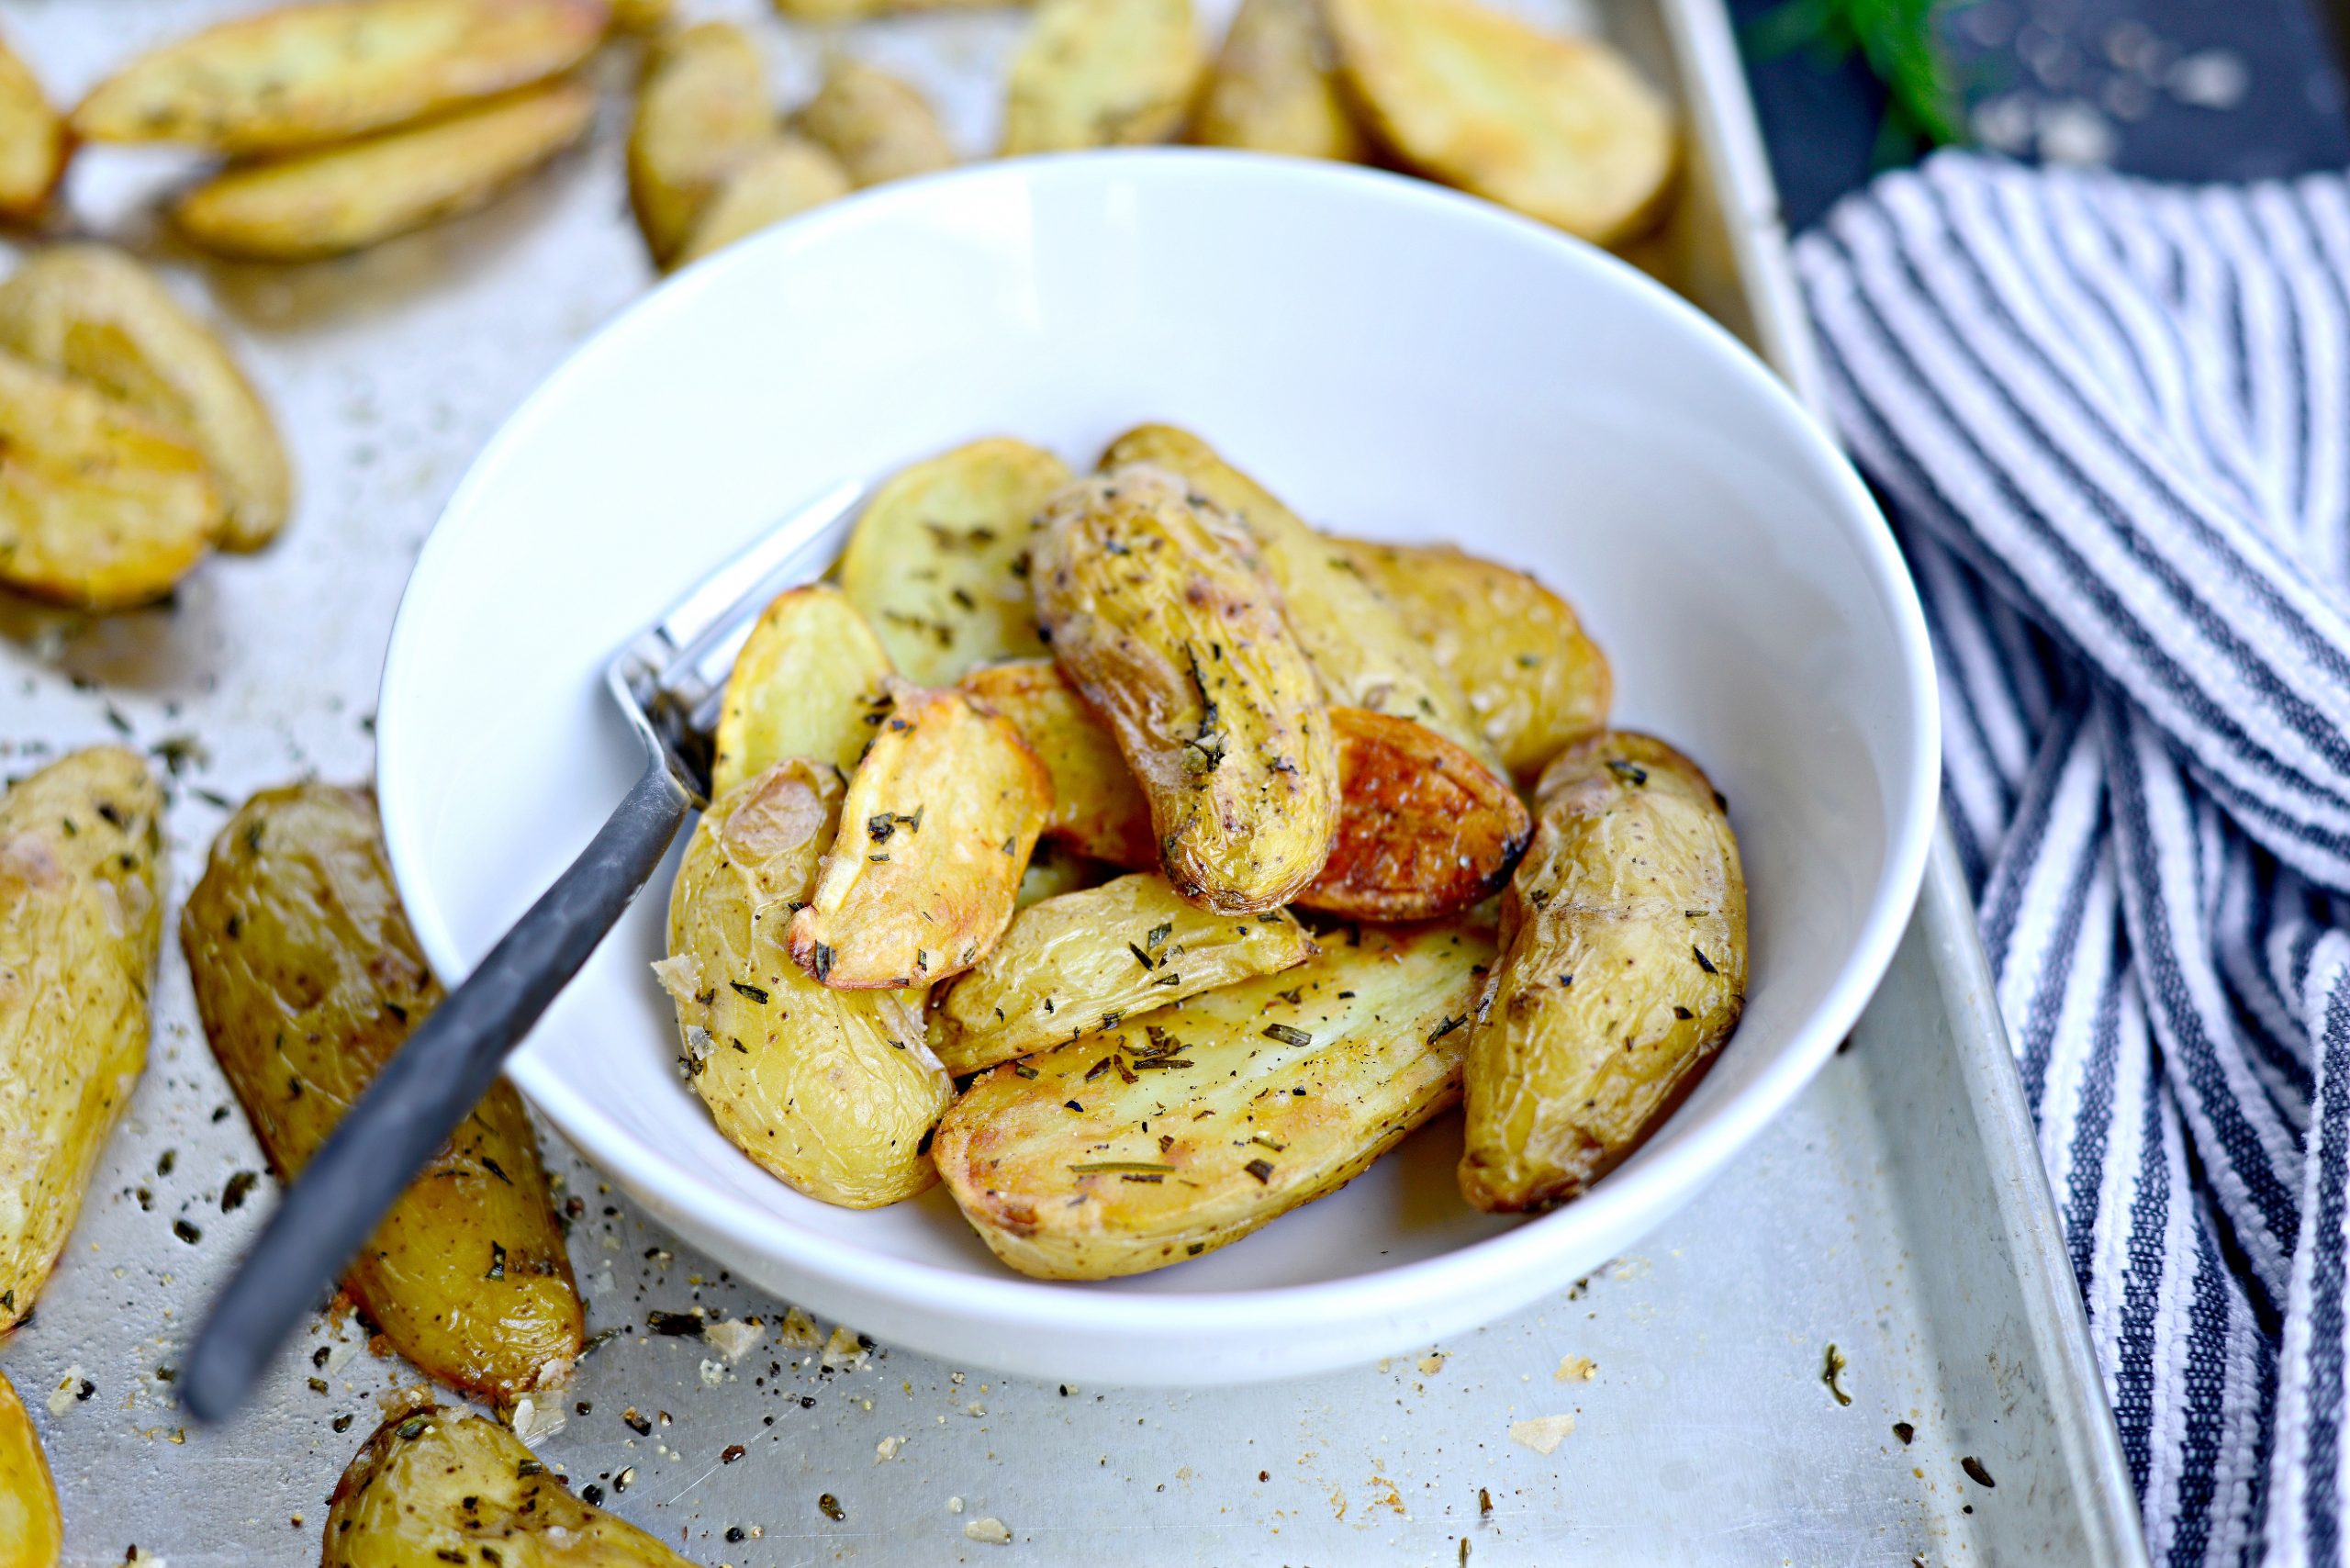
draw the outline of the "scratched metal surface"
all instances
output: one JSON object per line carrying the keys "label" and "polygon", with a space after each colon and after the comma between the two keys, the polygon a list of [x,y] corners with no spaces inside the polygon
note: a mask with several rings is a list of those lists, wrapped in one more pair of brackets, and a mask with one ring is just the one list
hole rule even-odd
{"label": "scratched metal surface", "polygon": [[[1378,1367],[1262,1388],[1179,1394],[1031,1385],[878,1348],[825,1358],[771,1297],[726,1279],[555,1146],[548,1157],[580,1209],[570,1240],[594,1330],[613,1332],[582,1363],[542,1456],[699,1562],[744,1567],[825,1562],[1287,1563],[2126,1562],[2140,1560],[2106,1416],[2086,1372],[2069,1279],[2050,1269],[2049,1217],[1946,865],[1868,1021],[1812,1091],[1697,1203],[1631,1254],[1524,1316]],[[610,112],[593,149],[484,215],[341,264],[283,272],[203,264],[151,238],[141,211],[178,161],[111,150],[84,159],[71,191],[74,226],[140,245],[226,319],[283,420],[304,485],[298,518],[271,553],[210,564],[164,609],[95,622],[0,600],[0,772],[16,773],[66,747],[120,737],[181,759],[171,816],[174,893],[186,889],[229,801],[299,775],[364,778],[379,655],[412,555],[474,452],[548,369],[650,281],[625,212]],[[70,1562],[260,1566],[316,1561],[326,1495],[389,1393],[418,1379],[323,1318],[232,1429],[185,1431],[168,1379],[196,1313],[265,1210],[268,1190],[224,1212],[225,1184],[261,1160],[197,1031],[184,965],[167,943],[151,1065],[35,1320],[0,1350],[48,1447],[66,1504]],[[1694,72],[1701,152],[1681,227],[1655,250],[1662,266],[1801,373],[1734,62],[1710,2],[1621,1],[1587,9],[1663,77]],[[129,50],[243,5],[215,0],[13,0],[0,22],[56,91],[70,96]],[[923,81],[971,149],[991,138],[995,71],[1016,21],[963,16],[856,28],[853,46]],[[712,1321],[761,1319],[737,1361],[707,1338],[647,1334],[649,1313],[700,1310]],[[819,44],[764,21],[785,91],[805,86]],[[1400,1156],[1445,1182],[1458,1133],[1439,1126]],[[1830,1344],[1845,1361],[1841,1404],[1822,1376]],[[1000,1547],[966,1532],[990,1518],[1010,1533]],[[1959,1468],[1970,1455],[1997,1481],[1986,1490]]]}

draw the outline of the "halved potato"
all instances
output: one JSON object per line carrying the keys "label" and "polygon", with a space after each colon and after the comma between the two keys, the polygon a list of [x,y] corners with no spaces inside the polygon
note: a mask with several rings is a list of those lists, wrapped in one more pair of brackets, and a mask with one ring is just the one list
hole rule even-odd
{"label": "halved potato", "polygon": [[817,93],[799,112],[799,124],[805,133],[831,150],[859,188],[953,166],[957,161],[954,149],[930,102],[915,86],[894,75],[845,56],[834,57]]}
{"label": "halved potato", "polygon": [[757,45],[746,29],[733,23],[709,22],[656,39],[649,46],[627,145],[629,187],[633,211],[655,263],[666,266],[684,250],[703,210],[736,170],[777,140],[778,119]]}
{"label": "halved potato", "polygon": [[6,352],[0,352],[0,584],[34,596],[99,610],[129,607],[162,597],[204,557],[226,521],[227,500],[209,464],[193,442],[123,402]]}
{"label": "halved potato", "polygon": [[1578,744],[1546,770],[1539,790],[1536,836],[1502,902],[1502,955],[1478,1009],[1468,1054],[1466,1143],[1458,1175],[1464,1198],[1487,1212],[1539,1211],[1572,1199],[1637,1148],[1700,1079],[1742,1012],[1747,964],[1746,899],[1739,852],[1720,797],[1695,764],[1658,739],[1610,731]]}
{"label": "halved potato", "polygon": [[611,6],[612,24],[616,29],[631,33],[652,33],[663,28],[673,19],[677,7],[676,0],[614,0]]}
{"label": "halved potato", "polygon": [[588,129],[595,110],[595,93],[584,83],[566,81],[532,89],[442,119],[274,161],[233,167],[183,196],[173,208],[173,222],[192,244],[220,255],[271,262],[311,260],[346,253],[475,210],[578,140]]}
{"label": "halved potato", "polygon": [[819,24],[845,22],[894,15],[916,15],[945,11],[988,9],[1025,4],[1027,0],[774,0],[776,11],[795,21]]}
{"label": "halved potato", "polygon": [[924,986],[968,969],[989,953],[1011,919],[1023,872],[1051,803],[1051,778],[1010,722],[981,708],[959,690],[928,690],[894,679],[885,690],[887,714],[848,783],[840,827],[807,901],[789,926],[790,954],[818,980],[830,988],[854,990]]}
{"label": "halved potato", "polygon": [[1203,53],[1189,0],[1040,0],[1010,69],[1002,151],[1005,155],[1166,141],[1181,130],[1202,74]]}
{"label": "halved potato", "polygon": [[1490,930],[1466,922],[1360,933],[1359,938],[1329,942],[1305,966],[1206,992],[1143,1020],[992,1070],[954,1103],[940,1124],[933,1150],[943,1179],[967,1217],[998,1257],[1021,1272],[1049,1279],[1102,1279],[1156,1269],[1218,1248],[1340,1186],[1457,1097],[1467,1020],[1494,948]]}
{"label": "halved potato", "polygon": [[1434,918],[1467,910],[1499,890],[1531,836],[1531,818],[1509,785],[1462,748],[1413,721],[1342,706],[1331,710],[1338,747],[1343,799],[1337,841],[1324,870],[1295,901],[1303,907],[1362,920],[1390,922]]}
{"label": "halved potato", "polygon": [[219,339],[177,300],[157,277],[127,253],[99,243],[56,245],[33,253],[0,287],[0,347],[98,388],[192,440],[213,467],[229,503],[222,543],[239,550],[258,549],[276,534],[291,509],[291,479],[286,455],[270,414]]}
{"label": "halved potato", "polygon": [[1082,854],[1130,868],[1155,867],[1158,857],[1147,804],[1113,735],[1051,658],[1014,660],[971,670],[960,686],[1013,723],[1052,776],[1054,801],[1044,833]]}
{"label": "halved potato", "polygon": [[56,1488],[45,1455],[22,1403],[5,1375],[0,1373],[0,1568],[54,1568],[62,1560],[63,1531]]}
{"label": "halved potato", "polygon": [[930,1039],[949,1072],[958,1077],[1097,1031],[1219,986],[1294,967],[1319,949],[1286,910],[1238,917],[1206,912],[1179,898],[1162,875],[1144,871],[1041,902],[1019,913],[992,953],[948,989],[932,1012]]}
{"label": "halved potato", "polygon": [[1334,54],[1315,0],[1243,0],[1230,25],[1192,125],[1191,139],[1198,143],[1290,155],[1360,162],[1368,150],[1336,81]]}
{"label": "halved potato", "polygon": [[901,674],[923,684],[943,684],[990,660],[1043,655],[1028,580],[1030,536],[1040,508],[1071,476],[1054,454],[1013,439],[993,438],[972,442],[905,468],[879,488],[859,520],[840,564],[841,588],[870,622]]}
{"label": "halved potato", "polygon": [[1630,64],[1604,42],[1552,36],[1473,0],[1326,0],[1325,17],[1337,44],[1343,78],[1382,140],[1418,171],[1602,245],[1637,238],[1664,211],[1678,158],[1673,111]]}
{"label": "halved potato", "polygon": [[880,699],[893,668],[871,627],[838,588],[816,583],[787,590],[767,606],[739,654],[724,691],[715,741],[713,795],[724,794],[744,780],[789,757],[806,757],[830,764],[845,774],[853,768],[887,714]]}
{"label": "halved potato", "polygon": [[142,1070],[148,1048],[150,991],[161,935],[162,790],[142,758],[118,747],[95,747],[70,754],[0,794],[0,1334],[28,1316],[80,1212],[86,1184]]}
{"label": "halved potato", "polygon": [[821,854],[835,836],[844,793],[839,774],[827,763],[791,757],[726,790],[705,813],[685,854],[669,907],[669,956],[655,970],[676,1005],[684,1049],[680,1063],[722,1133],[750,1158],[802,1193],[845,1207],[876,1207],[915,1195],[934,1180],[925,1140],[953,1093],[952,1081],[927,1047],[923,991],[834,991],[808,977],[785,950],[787,924],[814,890]]}
{"label": "halved potato", "polygon": [[397,126],[475,100],[510,91],[569,71],[594,52],[610,21],[600,0],[336,0],[285,6],[215,26],[138,58],[94,88],[72,116],[73,130],[89,140],[188,142],[239,155],[316,147]]}
{"label": "halved potato", "polygon": [[1347,539],[1339,542],[1355,568],[1390,602],[1415,641],[1428,649],[1447,677],[1460,687],[1481,733],[1518,781],[1529,784],[1565,746],[1605,727],[1612,698],[1612,678],[1605,655],[1584,633],[1572,607],[1528,575],[1465,553],[1450,544],[1404,545]]}
{"label": "halved potato", "polygon": [[0,216],[29,218],[43,208],[62,174],[71,151],[63,118],[53,108],[38,79],[19,57],[0,41]]}
{"label": "halved potato", "polygon": [[846,173],[827,149],[801,137],[779,135],[739,165],[703,209],[676,263],[683,266],[805,210],[849,194],[852,185]]}

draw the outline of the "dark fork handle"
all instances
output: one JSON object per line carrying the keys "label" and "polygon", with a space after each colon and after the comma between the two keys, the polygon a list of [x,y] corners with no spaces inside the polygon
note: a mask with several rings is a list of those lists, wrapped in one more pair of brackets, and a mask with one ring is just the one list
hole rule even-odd
{"label": "dark fork handle", "polygon": [[492,1086],[506,1058],[618,921],[665,854],[690,804],[683,789],[657,760],[635,784],[584,851],[386,1064],[303,1170],[218,1299],[181,1369],[177,1386],[184,1406],[201,1422],[222,1419],[241,1405],[264,1365],[310,1310],[407,1185]]}

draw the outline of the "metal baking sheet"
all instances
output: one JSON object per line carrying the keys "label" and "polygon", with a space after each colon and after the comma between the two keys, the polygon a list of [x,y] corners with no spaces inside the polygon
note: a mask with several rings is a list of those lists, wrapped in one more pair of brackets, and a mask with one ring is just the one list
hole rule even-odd
{"label": "metal baking sheet", "polygon": [[[746,1568],[831,1562],[1248,1563],[2139,1563],[2144,1548],[1963,892],[1945,848],[1886,985],[1851,1043],[1783,1119],[1697,1201],[1633,1251],[1524,1315],[1379,1366],[1269,1386],[1182,1394],[1038,1385],[843,1339],[827,1359],[776,1298],[728,1279],[551,1142],[549,1158],[578,1209],[571,1247],[600,1343],[545,1419],[542,1455],[699,1561]],[[537,380],[650,281],[626,215],[610,111],[593,149],[485,214],[339,264],[285,271],[204,264],[151,239],[141,212],[180,161],[108,149],[83,161],[71,191],[75,226],[148,246],[178,283],[229,318],[287,431],[304,485],[299,516],[273,552],[208,566],[165,609],[97,621],[0,600],[0,771],[15,774],[71,745],[126,738],[173,761],[173,885],[185,890],[231,801],[292,777],[366,778],[379,655],[411,556],[474,453]],[[172,1403],[171,1372],[197,1313],[259,1220],[266,1197],[223,1211],[226,1183],[261,1160],[199,1036],[183,964],[167,943],[151,1064],[36,1318],[0,1350],[48,1447],[66,1504],[70,1562],[256,1566],[315,1562],[326,1495],[387,1395],[418,1378],[323,1318],[231,1430],[190,1432]],[[1612,33],[1682,99],[1694,142],[1687,192],[1672,227],[1639,256],[1807,385],[1807,348],[1731,37],[1717,0],[1616,0],[1545,14]],[[57,91],[70,96],[131,49],[250,6],[228,0],[13,0],[0,24]],[[973,151],[991,139],[997,72],[1018,18],[972,14],[869,25],[842,41],[922,82]],[[702,1309],[711,1320],[762,1320],[739,1361],[705,1339],[645,1333],[649,1312]],[[824,40],[762,18],[785,92],[811,81]],[[1547,1453],[1512,1425],[1572,1417]],[[1440,1180],[1450,1155],[1426,1137],[1416,1153]],[[688,10],[765,17],[747,1]]]}

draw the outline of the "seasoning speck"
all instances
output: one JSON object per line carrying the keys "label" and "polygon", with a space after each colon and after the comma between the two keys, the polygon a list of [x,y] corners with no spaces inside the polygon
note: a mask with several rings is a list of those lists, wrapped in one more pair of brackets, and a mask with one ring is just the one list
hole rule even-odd
{"label": "seasoning speck", "polygon": [[1836,1344],[1830,1342],[1826,1349],[1820,1379],[1840,1406],[1849,1406],[1852,1402],[1851,1395],[1841,1387],[1840,1379],[1849,1364]]}
{"label": "seasoning speck", "polygon": [[1986,1488],[1995,1488],[1996,1482],[1979,1459],[1971,1455],[1962,1457],[1961,1467],[1971,1479]]}
{"label": "seasoning speck", "polygon": [[835,1495],[828,1492],[819,1495],[818,1504],[819,1510],[829,1519],[835,1522],[845,1521],[846,1515]]}

